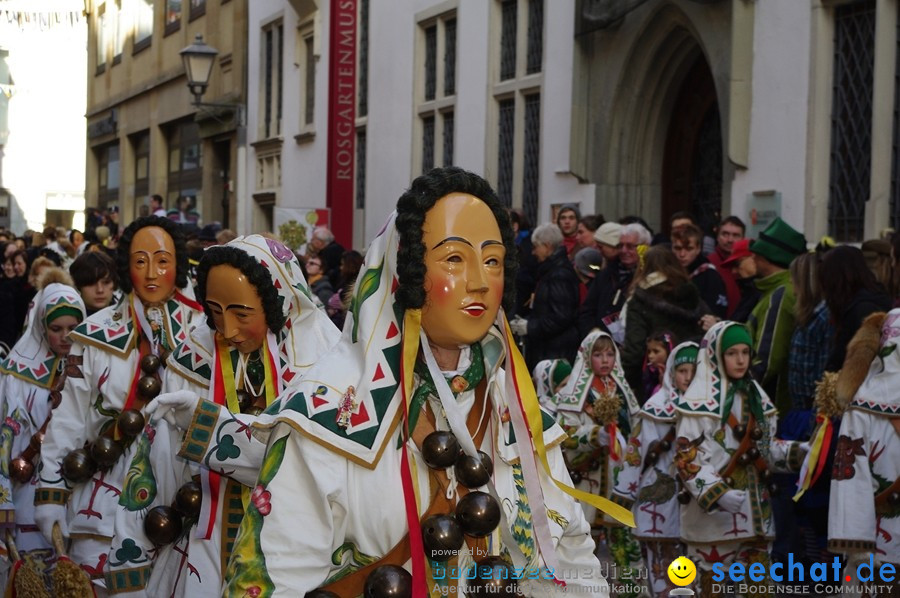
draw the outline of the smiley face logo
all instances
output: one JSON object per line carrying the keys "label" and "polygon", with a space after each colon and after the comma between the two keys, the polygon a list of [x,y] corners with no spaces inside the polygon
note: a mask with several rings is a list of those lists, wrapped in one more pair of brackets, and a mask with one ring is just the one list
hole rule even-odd
{"label": "smiley face logo", "polygon": [[684,556],[680,556],[669,565],[667,572],[670,581],[677,586],[686,586],[690,584],[695,580],[696,574],[696,568],[693,562]]}

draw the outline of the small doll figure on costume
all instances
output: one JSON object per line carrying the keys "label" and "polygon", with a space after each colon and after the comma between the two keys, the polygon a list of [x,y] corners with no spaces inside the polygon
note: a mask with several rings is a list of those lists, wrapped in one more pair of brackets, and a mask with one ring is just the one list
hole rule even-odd
{"label": "small doll figure on costume", "polygon": [[675,440],[675,403],[687,389],[694,377],[699,346],[691,341],[676,346],[668,357],[662,387],[646,402],[634,421],[624,460],[624,468],[617,477],[612,500],[634,511],[637,526],[633,534],[641,542],[647,565],[652,595],[661,596],[676,586],[668,582],[667,568],[672,561],[684,553],[684,548],[680,541],[680,511],[677,499],[678,487],[673,459]]}
{"label": "small doll figure on costume", "polygon": [[656,332],[646,340],[646,351],[642,373],[643,397],[647,398],[659,391],[663,384],[667,361],[674,345],[673,336],[668,332]]}
{"label": "small doll figure on costume", "polygon": [[35,522],[48,540],[55,526],[72,541],[68,556],[90,574],[98,591],[104,591],[104,572],[107,565],[114,523],[125,474],[137,447],[134,440],[144,429],[143,407],[165,389],[162,377],[166,356],[184,340],[195,316],[201,313],[187,279],[188,264],[183,237],[178,225],[166,219],[152,216],[136,220],[126,228],[120,240],[117,264],[120,284],[126,294],[121,301],[94,313],[73,330],[61,402],[48,426],[41,454],[41,464],[35,497]]}
{"label": "small doll figure on costume", "polygon": [[39,462],[43,437],[55,409],[60,404],[60,391],[66,378],[65,359],[72,345],[67,336],[85,318],[85,307],[69,276],[62,269],[52,268],[44,272],[38,282],[38,291],[32,302],[24,335],[14,346],[9,355],[0,365],[0,412],[3,421],[0,427],[0,535],[10,530],[19,553],[33,563],[44,576],[49,591],[49,571],[58,556],[34,524],[34,506],[36,466]]}
{"label": "small doll figure on costume", "polygon": [[[618,350],[611,336],[596,328],[583,340],[567,383],[557,394],[556,419],[569,436],[563,443],[566,463],[573,481],[578,489],[610,499],[617,475],[624,466],[626,440],[630,434],[633,418],[640,409],[631,388],[626,381],[620,364]],[[586,517],[593,527],[602,529],[606,545],[615,564],[619,583],[637,575],[642,566],[640,548],[630,529],[601,513],[589,505],[583,504]]]}
{"label": "small doll figure on costume", "polygon": [[[845,554],[854,585],[858,583],[855,566],[872,558],[877,572],[883,564],[891,563],[900,570],[900,396],[898,392],[900,376],[900,309],[893,309],[888,314],[876,313],[868,317],[848,347],[866,342],[869,352],[849,349],[838,380],[838,399],[842,398],[843,378],[867,371],[861,386],[846,399],[852,398],[831,441],[836,444],[831,483],[828,522],[828,547],[830,551]],[[900,586],[895,578],[892,595],[896,595]]]}
{"label": "small doll figure on costume", "polygon": [[[258,481],[245,513],[226,572],[224,596],[361,596],[422,597],[439,595],[474,596],[522,589],[526,595],[553,596],[563,593],[562,583],[599,596],[607,592],[582,510],[569,483],[559,445],[566,433],[541,411],[521,355],[517,352],[501,305],[512,306],[517,250],[506,210],[486,181],[459,168],[437,168],[415,180],[368,251],[352,295],[342,338],[254,424],[253,435],[269,441]],[[511,580],[510,568],[544,572],[542,579]],[[629,519],[629,512],[586,495],[586,499]],[[579,572],[564,580],[553,572]]]}
{"label": "small doll figure on costume", "polygon": [[[312,300],[298,260],[281,242],[252,234],[206,250],[197,268],[197,296],[207,314],[169,358],[164,382],[169,393],[157,397],[147,409],[152,424],[138,440],[142,448],[131,462],[119,504],[112,553],[123,557],[111,559],[107,585],[118,596],[191,596],[219,594],[230,550],[243,514],[243,503],[254,498],[253,491],[266,446],[246,432],[256,416],[336,342],[340,333]],[[167,526],[153,524],[163,519]]]}
{"label": "small doll figure on costume", "polygon": [[771,543],[774,534],[769,485],[772,471],[798,470],[806,449],[798,442],[775,439],[777,420],[775,406],[749,372],[752,340],[748,328],[735,322],[723,321],[710,328],[701,343],[695,378],[676,404],[678,415],[674,462],[683,488],[678,496],[681,507],[681,536],[687,546],[687,557],[695,563],[700,573],[701,596],[712,596],[712,565],[718,561],[727,568],[733,561],[747,565],[758,562],[768,568]]}

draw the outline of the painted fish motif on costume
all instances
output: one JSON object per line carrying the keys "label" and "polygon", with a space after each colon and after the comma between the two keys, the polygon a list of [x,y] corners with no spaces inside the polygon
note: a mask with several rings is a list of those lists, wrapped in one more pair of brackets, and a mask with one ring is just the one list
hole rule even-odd
{"label": "painted fish motif on costume", "polygon": [[129,511],[141,511],[147,509],[153,501],[157,493],[157,484],[150,461],[150,454],[151,442],[148,434],[142,434],[137,442],[136,452],[124,479],[123,489],[118,503]]}

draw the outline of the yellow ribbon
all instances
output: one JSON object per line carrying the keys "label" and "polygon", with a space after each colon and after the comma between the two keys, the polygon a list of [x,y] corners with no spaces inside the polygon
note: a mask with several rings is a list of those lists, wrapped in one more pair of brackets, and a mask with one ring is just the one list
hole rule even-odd
{"label": "yellow ribbon", "polygon": [[[237,390],[235,384],[230,352],[227,342],[217,335],[216,339],[220,366],[222,372],[227,409],[233,413],[241,413],[240,407],[237,397]],[[264,367],[266,406],[272,403],[276,397],[273,375],[268,352],[267,340],[264,339],[260,352]]]}
{"label": "yellow ribbon", "polygon": [[516,347],[508,322],[504,317],[504,324],[508,347],[511,353],[509,357],[513,362],[515,374],[515,380],[525,412],[529,427],[532,431],[535,449],[546,474],[559,489],[578,500],[591,505],[623,524],[631,527],[635,527],[634,517],[631,511],[605,498],[582,491],[561,482],[553,477],[547,456],[547,450],[544,443],[542,415],[532,381],[525,374],[527,370],[523,357]]}
{"label": "yellow ribbon", "polygon": [[810,451],[805,463],[806,469],[798,486],[798,490],[793,497],[793,501],[798,501],[809,488],[812,483],[812,479],[816,471],[826,435],[831,424],[830,419],[826,417],[817,427],[812,441],[810,447]]}

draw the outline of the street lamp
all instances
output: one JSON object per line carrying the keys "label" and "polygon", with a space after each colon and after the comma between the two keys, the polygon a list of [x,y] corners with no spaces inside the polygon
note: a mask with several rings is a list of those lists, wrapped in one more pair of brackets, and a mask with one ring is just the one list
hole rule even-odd
{"label": "street lamp", "polygon": [[208,85],[212,70],[218,51],[204,42],[202,35],[198,33],[193,44],[180,51],[188,80],[188,86],[194,97],[194,104],[199,106]]}
{"label": "street lamp", "polygon": [[[180,51],[188,82],[189,89],[194,98],[193,105],[205,112],[207,116],[224,125],[230,124],[219,117],[230,113],[236,136],[237,154],[236,161],[238,186],[235,192],[238,206],[243,205],[244,191],[244,182],[246,175],[246,133],[244,104],[238,102],[222,103],[203,102],[202,97],[206,91],[218,51],[204,42],[202,35],[198,33],[195,38],[194,43]],[[224,223],[228,227],[229,203],[227,187],[222,200],[222,206],[225,214]],[[243,219],[239,213],[237,225],[239,230],[244,229]]]}

